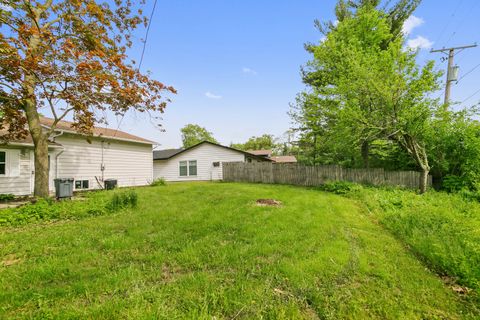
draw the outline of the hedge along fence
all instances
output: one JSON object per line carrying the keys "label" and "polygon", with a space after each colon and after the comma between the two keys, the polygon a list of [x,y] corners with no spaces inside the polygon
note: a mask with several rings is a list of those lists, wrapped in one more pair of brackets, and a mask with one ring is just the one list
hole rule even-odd
{"label": "hedge along fence", "polygon": [[[380,168],[358,169],[346,168],[336,165],[328,165],[308,166],[300,164],[284,164],[265,162],[254,162],[250,163],[238,162],[227,162],[223,164],[223,180],[233,182],[247,182],[277,184],[286,184],[306,186],[316,186],[321,185],[328,181],[348,181],[363,184],[400,186],[415,189],[419,186],[420,173],[415,171],[386,171]],[[433,177],[429,176],[428,183],[431,187]]]}

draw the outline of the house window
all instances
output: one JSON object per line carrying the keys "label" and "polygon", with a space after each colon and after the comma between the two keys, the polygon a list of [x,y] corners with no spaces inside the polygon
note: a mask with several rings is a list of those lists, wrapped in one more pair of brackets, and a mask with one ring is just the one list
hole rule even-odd
{"label": "house window", "polygon": [[220,162],[213,162],[213,167],[220,167]]}
{"label": "house window", "polygon": [[5,175],[6,173],[6,152],[4,151],[0,151],[0,175]]}
{"label": "house window", "polygon": [[75,183],[75,189],[88,189],[89,187],[89,180],[76,180]]}
{"label": "house window", "polygon": [[180,161],[179,164],[179,175],[183,177],[184,176],[196,176],[197,174],[197,161],[195,160],[192,160],[188,161]]}
{"label": "house window", "polygon": [[179,166],[179,172],[180,176],[187,176],[188,174],[188,172],[187,161],[180,161]]}
{"label": "house window", "polygon": [[195,160],[191,161],[189,161],[189,175],[192,176],[196,176],[197,174],[197,161]]}

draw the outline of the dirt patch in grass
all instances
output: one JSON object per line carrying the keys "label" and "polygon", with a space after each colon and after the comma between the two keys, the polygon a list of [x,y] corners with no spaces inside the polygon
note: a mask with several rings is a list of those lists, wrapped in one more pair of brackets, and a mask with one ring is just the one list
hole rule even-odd
{"label": "dirt patch in grass", "polygon": [[277,207],[282,205],[283,204],[279,201],[274,199],[260,199],[256,200],[256,205],[259,206],[272,206]]}

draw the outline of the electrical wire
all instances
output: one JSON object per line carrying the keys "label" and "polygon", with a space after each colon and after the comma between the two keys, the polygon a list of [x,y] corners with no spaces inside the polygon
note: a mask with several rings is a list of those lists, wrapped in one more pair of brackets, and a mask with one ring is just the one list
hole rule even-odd
{"label": "electrical wire", "polygon": [[451,15],[448,21],[444,26],[440,34],[437,38],[435,42],[433,43],[438,43],[439,39],[440,40],[452,21],[461,5],[462,5],[463,1],[464,0],[461,0]]}
{"label": "electrical wire", "polygon": [[479,89],[476,91],[464,100],[460,103],[462,104],[469,100],[479,93],[480,93],[480,89]]}
{"label": "electrical wire", "polygon": [[456,83],[457,84],[463,79],[473,72],[474,71],[479,67],[480,67],[480,63],[478,64],[474,67],[471,69],[457,80]]}
{"label": "electrical wire", "polygon": [[143,46],[140,60],[138,68],[138,70],[140,70],[143,60],[145,52],[146,46],[148,40],[148,36],[150,31],[151,24],[156,7],[157,3],[157,0],[155,0],[154,3],[150,16],[150,18],[148,22],[145,38],[143,44]]}
{"label": "electrical wire", "polygon": [[460,22],[457,26],[453,33],[451,35],[447,40],[445,44],[445,47],[449,42],[457,33],[457,32],[465,22],[470,16],[474,10],[474,9],[480,2],[476,0],[470,8],[467,13],[467,16],[463,19]]}
{"label": "electrical wire", "polygon": [[[151,25],[152,24],[152,20],[154,15],[157,4],[157,0],[155,0],[150,14],[150,18],[149,18],[146,31],[145,38],[143,42],[143,46],[141,54],[141,56],[137,70],[140,71],[141,65],[142,65],[145,52]],[[114,137],[117,133],[122,123],[125,116],[125,112],[121,117],[120,122],[119,120],[117,128],[115,131]]]}

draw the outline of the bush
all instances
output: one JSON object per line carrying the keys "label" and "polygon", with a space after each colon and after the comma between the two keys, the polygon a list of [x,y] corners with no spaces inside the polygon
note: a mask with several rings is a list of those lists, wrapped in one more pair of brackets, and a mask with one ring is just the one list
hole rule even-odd
{"label": "bush", "polygon": [[354,191],[358,191],[362,189],[361,185],[345,181],[330,181],[318,187],[321,190],[329,192],[332,192],[336,194],[346,194]]}
{"label": "bush", "polygon": [[12,194],[0,194],[0,202],[4,202],[14,200],[15,198],[16,197]]}
{"label": "bush", "polygon": [[165,186],[166,184],[166,182],[164,178],[162,177],[163,178],[158,178],[154,180],[150,183],[150,186]]}
{"label": "bush", "polygon": [[467,186],[467,182],[461,177],[453,175],[448,175],[443,178],[442,185],[442,187],[445,191],[450,192],[456,192],[466,188]]}
{"label": "bush", "polygon": [[126,208],[132,208],[137,206],[138,200],[138,196],[135,191],[131,190],[126,192],[116,192],[109,198],[111,192],[92,192],[86,194],[86,199],[81,201],[69,200],[56,201],[52,199],[40,199],[34,203],[30,203],[20,207],[0,210],[0,226],[18,226],[36,222],[66,219],[78,219],[91,216],[99,216]]}
{"label": "bush", "polygon": [[137,193],[133,190],[128,190],[130,191],[122,192],[118,192],[114,194],[109,203],[106,207],[111,211],[117,211],[126,208],[133,208],[137,207],[138,201],[138,197]]}

